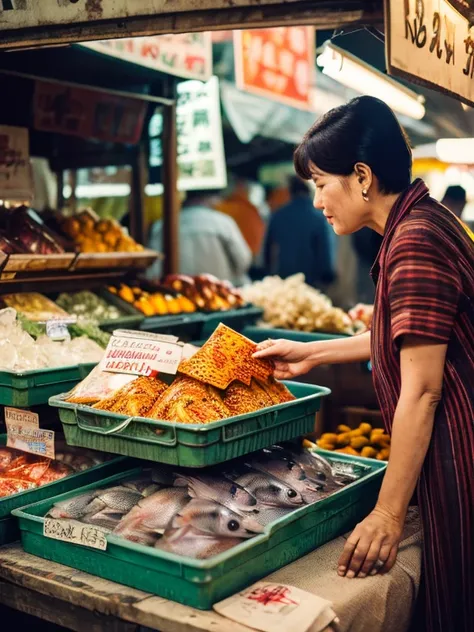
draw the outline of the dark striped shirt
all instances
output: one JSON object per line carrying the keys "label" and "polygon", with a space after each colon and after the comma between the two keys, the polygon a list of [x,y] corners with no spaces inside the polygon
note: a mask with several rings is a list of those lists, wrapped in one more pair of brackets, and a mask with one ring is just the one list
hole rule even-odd
{"label": "dark striped shirt", "polygon": [[423,523],[424,541],[424,598],[426,610],[423,622],[429,632],[466,632],[474,629],[474,245],[470,237],[452,213],[429,196],[428,190],[422,180],[416,180],[398,199],[389,216],[381,249],[371,274],[377,284],[372,335],[372,359],[374,370],[374,383],[386,426],[390,431],[401,388],[399,345],[404,335],[416,335],[436,343],[447,343],[442,398],[436,412],[433,434],[418,485],[418,499]]}

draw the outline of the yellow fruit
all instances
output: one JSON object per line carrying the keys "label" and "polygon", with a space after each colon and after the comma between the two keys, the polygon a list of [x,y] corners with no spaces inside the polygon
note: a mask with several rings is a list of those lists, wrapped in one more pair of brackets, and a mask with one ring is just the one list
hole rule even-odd
{"label": "yellow fruit", "polygon": [[108,286],[108,288],[107,288],[110,293],[117,295],[118,291],[116,287],[112,286]]}
{"label": "yellow fruit", "polygon": [[180,314],[181,312],[181,307],[178,299],[170,295],[166,295],[165,300],[167,305],[168,311],[171,314]]}
{"label": "yellow fruit", "polygon": [[385,432],[383,428],[373,428],[371,432],[371,436],[373,435],[384,434]]}
{"label": "yellow fruit", "polygon": [[156,315],[163,315],[168,314],[168,307],[166,302],[163,296],[159,293],[155,293],[149,298],[152,304]]}
{"label": "yellow fruit", "polygon": [[350,445],[353,448],[359,450],[369,445],[369,440],[367,437],[361,436],[359,437],[355,437],[351,438]]}
{"label": "yellow fruit", "polygon": [[388,448],[384,449],[383,449],[377,454],[376,459],[379,460],[388,460],[390,455],[390,449]]}
{"label": "yellow fruit", "polygon": [[361,429],[359,427],[358,429],[352,430],[351,430],[349,434],[350,434],[351,438],[363,436],[363,433]]}
{"label": "yellow fruit", "polygon": [[346,447],[335,450],[336,453],[340,453],[347,454],[354,456],[359,456],[359,453],[354,449],[350,446],[346,446]]}
{"label": "yellow fruit", "polygon": [[362,448],[361,452],[361,456],[367,458],[375,458],[377,455],[377,450],[371,446],[367,446]]}
{"label": "yellow fruit", "polygon": [[390,443],[390,435],[386,434],[377,434],[371,441],[373,445],[383,447],[387,447]]}
{"label": "yellow fruit", "polygon": [[117,237],[114,233],[110,232],[109,232],[104,235],[103,236],[103,242],[112,248],[116,248],[115,247],[117,243]]}
{"label": "yellow fruit", "polygon": [[359,428],[362,432],[365,435],[369,435],[372,429],[372,428],[371,424],[367,423],[361,423],[359,427]]}
{"label": "yellow fruit", "polygon": [[346,433],[351,431],[351,428],[348,426],[344,424],[341,424],[337,426],[337,432],[340,433]]}
{"label": "yellow fruit", "polygon": [[304,448],[313,449],[316,447],[316,444],[312,442],[307,439],[304,439],[302,444]]}
{"label": "yellow fruit", "polygon": [[122,285],[119,290],[118,295],[124,300],[129,303],[133,303],[135,299],[135,297],[130,287],[126,286],[127,285]]}
{"label": "yellow fruit", "polygon": [[337,442],[338,435],[334,433],[323,433],[321,436],[321,440],[322,440],[328,443],[334,444],[338,443]]}
{"label": "yellow fruit", "polygon": [[336,442],[338,446],[342,446],[343,447],[349,445],[351,441],[351,437],[350,432],[345,432],[337,435],[337,440]]}
{"label": "yellow fruit", "polygon": [[316,443],[319,448],[327,450],[334,451],[335,447],[335,445],[325,441],[318,439]]}

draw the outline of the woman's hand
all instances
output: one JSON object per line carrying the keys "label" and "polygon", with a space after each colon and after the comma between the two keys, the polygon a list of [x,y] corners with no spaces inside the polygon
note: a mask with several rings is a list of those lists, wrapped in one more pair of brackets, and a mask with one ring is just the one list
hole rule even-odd
{"label": "woman's hand", "polygon": [[261,342],[257,347],[257,351],[254,355],[255,358],[269,360],[273,362],[275,367],[274,374],[277,379],[289,379],[306,373],[312,368],[314,364],[311,360],[311,345],[307,343],[296,342],[287,340],[269,340]]}
{"label": "woman's hand", "polygon": [[343,552],[339,558],[338,575],[350,578],[357,577],[362,578],[371,575],[388,572],[393,566],[396,560],[400,539],[403,531],[404,519],[395,516],[383,508],[376,506],[369,516],[358,524],[346,542]]}

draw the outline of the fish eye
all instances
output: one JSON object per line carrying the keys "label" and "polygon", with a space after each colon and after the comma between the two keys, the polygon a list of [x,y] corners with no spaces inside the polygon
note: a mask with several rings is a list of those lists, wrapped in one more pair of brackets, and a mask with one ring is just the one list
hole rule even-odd
{"label": "fish eye", "polygon": [[240,526],[237,520],[230,520],[227,525],[229,530],[232,531],[236,531],[238,530]]}
{"label": "fish eye", "polygon": [[291,498],[295,498],[297,496],[297,492],[295,490],[291,489],[290,488],[287,492],[288,497]]}
{"label": "fish eye", "polygon": [[230,493],[233,498],[236,494],[238,490],[239,489],[235,486],[237,485],[232,485],[230,489]]}

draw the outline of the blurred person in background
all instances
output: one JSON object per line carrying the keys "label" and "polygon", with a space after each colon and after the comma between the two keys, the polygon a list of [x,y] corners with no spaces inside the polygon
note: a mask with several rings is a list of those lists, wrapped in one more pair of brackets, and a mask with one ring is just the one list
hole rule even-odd
{"label": "blurred person in background", "polygon": [[322,288],[333,282],[336,276],[335,269],[335,260],[336,256],[335,238],[323,215],[314,208],[310,189],[306,182],[293,175],[289,182],[290,201],[271,215],[268,227],[265,244],[265,268],[267,273],[285,278],[297,273],[304,273],[306,282],[313,287]]}
{"label": "blurred person in background", "polygon": [[462,186],[458,185],[452,185],[447,187],[446,191],[442,200],[441,199],[441,203],[454,213],[460,220],[466,203],[467,199],[465,190]]}
{"label": "blurred person in background", "polygon": [[[189,191],[180,213],[179,233],[180,273],[192,276],[205,273],[212,274],[220,279],[229,281],[238,286],[248,282],[248,272],[252,259],[252,253],[234,219],[218,211],[214,207],[218,202],[218,192],[206,191]],[[158,219],[151,227],[149,243],[149,247],[158,251],[163,250],[163,221]],[[162,262],[156,261],[146,275],[154,281],[162,277]]]}

